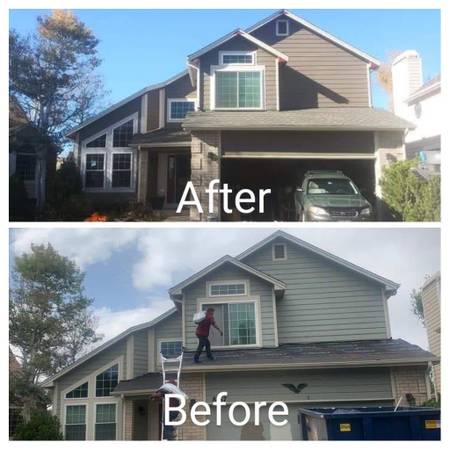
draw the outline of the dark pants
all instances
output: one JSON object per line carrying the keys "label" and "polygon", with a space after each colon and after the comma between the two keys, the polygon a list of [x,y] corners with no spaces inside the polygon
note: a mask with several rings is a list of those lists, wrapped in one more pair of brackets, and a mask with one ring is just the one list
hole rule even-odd
{"label": "dark pants", "polygon": [[197,336],[199,340],[199,343],[195,354],[194,359],[198,360],[204,348],[206,349],[206,354],[208,358],[212,357],[210,341],[209,341],[208,337],[205,337]]}

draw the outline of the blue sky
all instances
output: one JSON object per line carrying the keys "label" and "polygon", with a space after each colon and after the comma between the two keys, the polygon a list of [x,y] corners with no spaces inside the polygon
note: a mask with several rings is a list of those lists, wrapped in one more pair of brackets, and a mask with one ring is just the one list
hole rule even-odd
{"label": "blue sky", "polygon": [[[100,71],[104,79],[106,88],[110,93],[109,102],[114,103],[148,85],[162,81],[185,69],[186,56],[236,28],[245,28],[271,14],[273,10],[75,10],[78,17],[88,25],[100,40],[99,53],[103,61]],[[292,10],[292,11],[345,41],[381,60],[386,60],[392,52],[414,49],[422,55],[425,81],[440,72],[440,12],[436,10]],[[11,10],[10,15],[10,26],[22,33],[28,33],[34,30],[37,16],[48,11],[42,10]],[[376,106],[387,107],[387,99],[382,90],[373,82],[373,99]]]}
{"label": "blue sky", "polygon": [[[110,338],[133,325],[150,320],[173,306],[168,298],[167,289],[226,254],[235,256],[273,232],[273,229],[192,228],[174,229],[124,229],[120,228],[94,229],[90,228],[42,229],[37,228],[12,230],[10,237],[10,257],[29,251],[31,243],[50,243],[62,254],[76,261],[86,274],[85,284],[86,294],[94,299],[94,311],[99,320],[99,332]],[[332,253],[401,284],[398,294],[389,300],[390,317],[393,335],[426,347],[425,331],[411,311],[409,295],[412,290],[420,287],[426,275],[431,275],[440,269],[440,238],[438,229],[418,229],[408,228],[376,229],[366,228],[336,229],[304,228],[291,228],[286,231]]]}

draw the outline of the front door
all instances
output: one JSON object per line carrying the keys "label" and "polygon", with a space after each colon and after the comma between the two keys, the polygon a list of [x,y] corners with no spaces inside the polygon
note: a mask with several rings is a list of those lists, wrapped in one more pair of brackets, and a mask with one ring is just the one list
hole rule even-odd
{"label": "front door", "polygon": [[178,204],[180,200],[185,187],[190,177],[190,155],[186,153],[181,153],[177,154],[169,154],[168,157],[167,190],[167,204],[172,205]]}

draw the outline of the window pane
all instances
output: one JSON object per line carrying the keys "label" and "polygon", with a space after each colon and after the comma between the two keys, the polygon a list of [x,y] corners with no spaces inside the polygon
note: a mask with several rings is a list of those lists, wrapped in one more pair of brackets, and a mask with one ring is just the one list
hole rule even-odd
{"label": "window pane", "polygon": [[66,394],[66,398],[87,398],[88,394],[88,382],[86,382]]}
{"label": "window pane", "polygon": [[173,119],[181,119],[185,118],[187,113],[191,111],[194,111],[195,107],[195,102],[191,101],[174,101],[170,102],[170,118]]}
{"label": "window pane", "polygon": [[216,72],[216,107],[221,108],[237,108],[237,72]]}
{"label": "window pane", "polygon": [[113,147],[128,147],[133,135],[133,120],[131,120],[113,130]]}
{"label": "window pane", "polygon": [[239,108],[257,108],[261,106],[261,88],[260,90],[261,72],[239,72]]}
{"label": "window pane", "polygon": [[86,440],[86,425],[66,425],[65,430],[65,440]]}
{"label": "window pane", "polygon": [[114,404],[98,404],[96,407],[96,423],[115,423],[116,418],[115,411],[116,405]]}
{"label": "window pane", "polygon": [[85,182],[85,186],[89,188],[102,188],[104,184],[104,154],[87,154],[86,157],[86,165]]}
{"label": "window pane", "polygon": [[287,34],[287,28],[288,26],[287,21],[277,21],[277,34],[279,34],[283,35]]}
{"label": "window pane", "polygon": [[113,157],[112,187],[130,187],[131,183],[131,154],[114,154]]}
{"label": "window pane", "polygon": [[86,410],[86,406],[84,405],[70,405],[66,407],[66,425],[78,425],[85,424]]}
{"label": "window pane", "polygon": [[91,148],[104,148],[106,145],[106,134],[105,134],[101,136],[100,136],[95,139],[91,141],[86,144],[86,147]]}
{"label": "window pane", "polygon": [[252,54],[227,54],[223,55],[223,63],[226,64],[252,64],[253,62],[253,58]]}
{"label": "window pane", "polygon": [[211,294],[212,296],[235,295],[244,295],[245,293],[245,284],[243,283],[238,283],[234,284],[223,284],[211,285]]}
{"label": "window pane", "polygon": [[118,382],[118,365],[116,365],[96,376],[96,396],[99,397],[109,396],[112,390],[117,386]]}
{"label": "window pane", "polygon": [[95,429],[95,440],[115,440],[116,438],[116,424],[114,423],[112,424],[96,424]]}
{"label": "window pane", "polygon": [[279,244],[274,246],[274,255],[275,259],[284,259],[285,257],[285,246],[283,245],[279,245]]}
{"label": "window pane", "polygon": [[36,161],[36,156],[33,154],[16,154],[16,168],[15,173],[17,177],[24,181],[32,181],[35,179]]}
{"label": "window pane", "polygon": [[160,350],[164,357],[176,357],[180,355],[182,350],[182,342],[180,341],[162,341],[161,344]]}
{"label": "window pane", "polygon": [[228,305],[228,310],[229,318],[228,318],[230,334],[230,345],[248,345],[256,343],[256,331],[255,308],[254,303],[244,303],[236,304],[232,303]]}

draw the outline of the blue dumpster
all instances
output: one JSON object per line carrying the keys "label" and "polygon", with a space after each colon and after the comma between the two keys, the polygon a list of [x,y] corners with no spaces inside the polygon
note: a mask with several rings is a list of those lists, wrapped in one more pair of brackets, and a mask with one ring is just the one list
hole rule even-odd
{"label": "blue dumpster", "polygon": [[360,408],[316,408],[306,409],[302,408],[298,410],[300,428],[304,440],[440,440],[440,409],[420,407],[401,407],[394,411],[394,407],[362,407]]}

